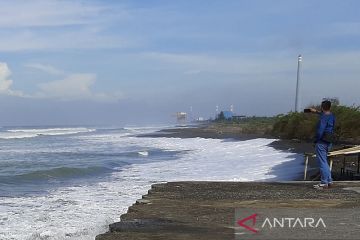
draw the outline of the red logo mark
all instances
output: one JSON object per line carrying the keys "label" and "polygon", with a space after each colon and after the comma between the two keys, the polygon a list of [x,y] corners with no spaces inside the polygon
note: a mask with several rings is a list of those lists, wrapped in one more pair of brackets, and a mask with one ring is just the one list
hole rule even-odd
{"label": "red logo mark", "polygon": [[[256,220],[257,214],[253,214],[253,215],[247,217],[241,220],[237,221],[238,225],[245,228],[246,229],[255,233],[259,232],[256,229],[252,228],[256,224]],[[247,221],[251,220],[252,218],[252,226],[251,228],[250,226],[243,224]]]}

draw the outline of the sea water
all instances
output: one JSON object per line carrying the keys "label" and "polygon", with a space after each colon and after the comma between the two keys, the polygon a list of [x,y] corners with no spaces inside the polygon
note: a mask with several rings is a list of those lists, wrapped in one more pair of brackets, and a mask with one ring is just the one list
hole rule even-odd
{"label": "sea water", "polygon": [[7,127],[0,129],[0,239],[87,239],[94,239],[96,235],[107,231],[110,223],[118,221],[121,214],[150,188],[151,184],[169,181],[197,180],[232,181],[266,181],[291,180],[298,176],[302,169],[301,156],[290,152],[280,151],[268,146],[275,139],[256,139],[245,141],[193,138],[174,138],[160,137],[156,138],[146,137],[138,137],[139,134],[150,133],[158,130],[162,127],[125,128],[85,127]]}

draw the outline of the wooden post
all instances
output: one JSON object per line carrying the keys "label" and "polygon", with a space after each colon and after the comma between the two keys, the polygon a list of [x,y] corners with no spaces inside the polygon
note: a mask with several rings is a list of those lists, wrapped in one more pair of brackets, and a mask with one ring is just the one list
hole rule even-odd
{"label": "wooden post", "polygon": [[329,157],[330,165],[330,173],[332,170],[333,162],[333,158],[331,157]]}
{"label": "wooden post", "polygon": [[345,175],[346,160],[345,154],[343,157],[343,166],[341,170],[341,175]]}
{"label": "wooden post", "polygon": [[308,163],[309,156],[305,154],[305,161],[304,176],[304,181],[305,181],[307,177],[307,173]]}

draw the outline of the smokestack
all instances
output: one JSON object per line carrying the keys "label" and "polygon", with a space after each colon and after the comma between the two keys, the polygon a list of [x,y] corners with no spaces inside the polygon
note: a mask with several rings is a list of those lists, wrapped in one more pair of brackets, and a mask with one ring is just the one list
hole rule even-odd
{"label": "smokestack", "polygon": [[301,53],[298,57],[298,61],[297,74],[296,93],[295,104],[295,112],[299,112],[300,105],[299,98],[300,76],[300,71],[302,59]]}

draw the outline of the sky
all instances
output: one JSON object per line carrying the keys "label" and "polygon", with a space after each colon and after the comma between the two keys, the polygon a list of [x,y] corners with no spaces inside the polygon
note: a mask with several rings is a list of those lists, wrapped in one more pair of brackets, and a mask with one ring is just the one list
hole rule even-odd
{"label": "sky", "polygon": [[360,105],[360,14],[360,0],[301,0],[186,0],[182,1],[148,0],[127,1],[123,0],[0,0],[0,126],[11,125],[75,125],[79,124],[128,125],[167,123],[174,122],[174,113],[180,111],[189,112],[192,107],[194,117],[214,117],[216,106],[223,110],[228,110],[232,104],[236,113],[242,115],[270,116],[288,112],[294,109],[297,63],[297,55],[302,54],[300,86],[300,102],[302,107],[318,103],[325,97],[338,97],[341,103],[347,105]]}

